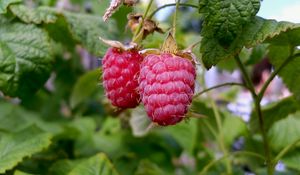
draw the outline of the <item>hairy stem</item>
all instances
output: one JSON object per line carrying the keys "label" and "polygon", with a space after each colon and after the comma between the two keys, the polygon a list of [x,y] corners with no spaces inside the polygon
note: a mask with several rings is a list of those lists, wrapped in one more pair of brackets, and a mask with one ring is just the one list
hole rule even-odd
{"label": "hairy stem", "polygon": [[[172,6],[176,6],[176,3],[170,3],[172,4],[167,4],[159,7],[155,10],[149,15],[149,18],[151,18],[160,10],[164,8]],[[198,8],[198,6],[196,5],[184,3],[180,3],[177,5],[182,6],[195,8]]]}

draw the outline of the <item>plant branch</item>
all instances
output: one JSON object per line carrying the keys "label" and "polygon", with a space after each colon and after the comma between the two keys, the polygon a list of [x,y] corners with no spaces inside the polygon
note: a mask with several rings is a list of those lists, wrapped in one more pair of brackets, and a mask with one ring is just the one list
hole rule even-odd
{"label": "plant branch", "polygon": [[150,1],[147,6],[146,10],[143,15],[142,20],[134,34],[133,38],[133,42],[137,42],[136,41],[138,38],[140,32],[143,26],[144,22],[144,21],[146,18],[153,2],[155,0],[150,0]]}
{"label": "plant branch", "polygon": [[180,0],[176,0],[176,6],[173,20],[172,31],[174,39],[176,40],[176,30],[177,18],[177,14],[179,10],[179,6]]}
{"label": "plant branch", "polygon": [[240,69],[245,81],[246,85],[250,91],[254,99],[255,98],[256,98],[257,95],[256,94],[254,86],[250,78],[250,77],[247,72],[246,69],[240,59],[238,55],[234,57],[237,64]]}
{"label": "plant branch", "polygon": [[272,161],[271,154],[268,141],[266,132],[264,124],[264,119],[262,113],[260,102],[261,101],[257,98],[255,98],[255,108],[258,115],[260,128],[262,134],[263,140],[264,150],[267,164],[268,170],[268,174],[270,175],[274,174],[274,166]]}
{"label": "plant branch", "polygon": [[278,68],[279,69],[277,69],[272,72],[270,76],[267,80],[263,85],[263,86],[260,91],[258,95],[258,100],[261,101],[261,99],[262,99],[265,92],[269,85],[272,81],[285,66],[295,58],[300,56],[300,53],[298,53],[296,54],[291,56],[286,59]]}
{"label": "plant branch", "polygon": [[[149,17],[150,19],[160,10],[164,8],[172,6],[176,6],[176,3],[170,3],[172,4],[167,4],[159,7],[150,14]],[[180,3],[177,5],[182,6],[195,8],[198,8],[198,6],[196,5],[184,3]]]}
{"label": "plant branch", "polygon": [[228,83],[221,84],[208,88],[203,90],[195,95],[194,96],[193,98],[196,98],[209,91],[219,88],[226,86],[234,86],[232,85],[240,86],[244,87],[248,89],[248,87],[243,84],[234,82],[230,82]]}
{"label": "plant branch", "polygon": [[274,173],[274,167],[273,162],[271,156],[271,154],[264,125],[264,119],[262,114],[261,105],[260,106],[261,99],[259,99],[255,91],[254,85],[253,84],[248,73],[247,73],[246,69],[240,59],[239,56],[235,56],[235,60],[237,64],[241,71],[244,78],[245,82],[249,89],[252,95],[253,100],[255,103],[255,109],[257,113],[259,119],[259,123],[260,129],[263,139],[264,150],[265,154],[268,171],[268,174],[271,175]]}

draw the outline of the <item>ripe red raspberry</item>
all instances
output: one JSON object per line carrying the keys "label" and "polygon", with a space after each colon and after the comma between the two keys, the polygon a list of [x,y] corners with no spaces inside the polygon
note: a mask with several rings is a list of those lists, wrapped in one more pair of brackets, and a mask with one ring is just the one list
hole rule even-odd
{"label": "ripe red raspberry", "polygon": [[139,88],[142,100],[148,115],[152,121],[164,126],[176,124],[182,120],[187,112],[189,103],[191,103],[194,92],[194,85],[196,74],[195,67],[190,60],[177,56],[170,54],[164,53],[160,55],[150,54],[145,57],[141,65],[141,69],[139,81]]}
{"label": "ripe red raspberry", "polygon": [[137,90],[138,86],[138,79],[140,68],[140,64],[142,60],[142,56],[136,50],[132,50],[126,51],[113,47],[108,49],[103,59],[103,83],[106,95],[113,105],[122,108],[131,108],[135,107],[139,104],[140,98],[139,94]]}

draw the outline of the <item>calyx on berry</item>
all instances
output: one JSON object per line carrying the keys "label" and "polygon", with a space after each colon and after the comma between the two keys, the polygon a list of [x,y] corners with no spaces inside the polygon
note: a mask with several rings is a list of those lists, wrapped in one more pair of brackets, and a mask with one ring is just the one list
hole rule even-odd
{"label": "calyx on berry", "polygon": [[196,64],[197,60],[195,55],[192,53],[192,49],[193,49],[195,45],[192,45],[187,48],[183,50],[179,50],[176,42],[174,38],[171,33],[169,33],[162,46],[161,49],[156,49],[150,48],[152,49],[145,49],[138,52],[144,56],[146,56],[149,54],[155,54],[168,53],[179,56],[183,58],[191,60],[193,64]]}

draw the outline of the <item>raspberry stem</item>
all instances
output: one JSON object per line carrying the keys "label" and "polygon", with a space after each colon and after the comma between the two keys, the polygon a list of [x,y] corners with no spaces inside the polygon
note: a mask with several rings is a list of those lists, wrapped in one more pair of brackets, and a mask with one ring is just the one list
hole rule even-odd
{"label": "raspberry stem", "polygon": [[[216,139],[220,149],[223,152],[225,161],[226,170],[228,175],[231,175],[232,173],[232,169],[230,160],[229,153],[225,146],[224,138],[222,128],[222,122],[220,114],[218,110],[215,102],[210,93],[210,90],[207,90],[207,96],[209,101],[210,101],[214,115],[215,119],[216,119],[217,129]],[[205,89],[207,89],[206,87],[205,78],[205,74],[203,71],[202,76],[202,83]],[[203,70],[207,70],[204,68],[203,66]]]}
{"label": "raspberry stem", "polygon": [[[176,6],[176,3],[169,3],[171,4],[166,4],[157,8],[157,9],[152,12],[149,16],[150,19],[159,11],[164,8],[172,6]],[[196,5],[185,3],[179,3],[179,6],[189,7],[198,9],[199,7]]]}
{"label": "raspberry stem", "polygon": [[255,109],[258,116],[260,129],[263,139],[264,150],[265,154],[267,167],[268,173],[269,175],[274,174],[274,166],[272,160],[271,153],[268,141],[264,123],[264,118],[262,112],[261,106],[260,104],[261,100],[256,93],[255,90],[254,86],[246,69],[244,65],[238,55],[234,57],[237,64],[240,69],[243,76],[246,84],[249,88],[252,95],[253,100],[255,103]]}
{"label": "raspberry stem", "polygon": [[231,82],[227,83],[221,84],[208,88],[203,90],[195,95],[194,96],[193,98],[196,98],[202,95],[203,94],[215,89],[227,86],[240,86],[248,89],[248,87],[247,87],[243,84],[234,82]]}
{"label": "raspberry stem", "polygon": [[144,21],[146,18],[153,2],[153,0],[150,0],[150,1],[147,6],[146,10],[143,15],[142,20],[134,34],[133,39],[132,41],[136,43],[140,42],[138,41],[140,37],[139,37],[142,27],[144,23]]}
{"label": "raspberry stem", "polygon": [[180,0],[177,0],[176,2],[176,6],[174,14],[173,22],[172,31],[174,39],[176,40],[176,31],[177,17],[177,13],[179,9]]}

